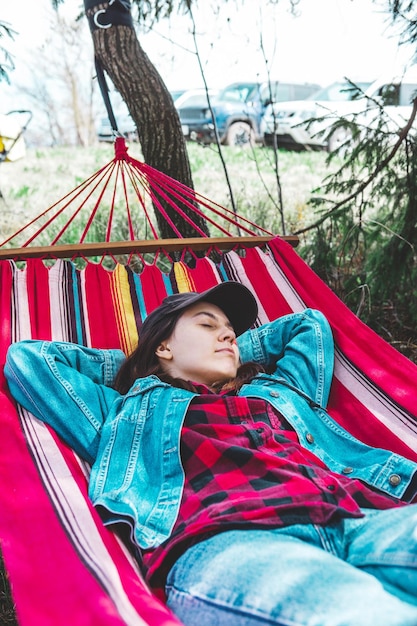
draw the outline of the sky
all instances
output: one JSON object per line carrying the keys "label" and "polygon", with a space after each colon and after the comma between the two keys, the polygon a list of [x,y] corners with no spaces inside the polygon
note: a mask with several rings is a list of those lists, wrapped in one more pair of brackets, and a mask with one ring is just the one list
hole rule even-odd
{"label": "sky", "polygon": [[[399,47],[397,34],[389,25],[389,17],[380,10],[381,1],[363,0],[300,0],[296,17],[290,14],[288,0],[281,0],[272,6],[264,0],[231,0],[218,11],[214,8],[217,3],[210,0],[199,0],[194,16],[197,37],[192,36],[192,23],[188,16],[176,15],[169,21],[164,21],[156,25],[151,32],[137,31],[141,44],[159,71],[169,89],[187,89],[203,86],[200,63],[209,87],[218,88],[236,80],[267,80],[268,72],[271,79],[295,82],[312,82],[324,86],[337,79],[346,76],[353,80],[373,80],[383,75],[400,71],[413,55],[413,51],[403,46]],[[15,56],[15,70],[9,75],[12,83],[25,82],[25,59],[33,49],[42,45],[48,35],[50,0],[20,0],[16,2],[0,0],[0,20],[8,22],[18,33],[11,44],[5,37],[1,41]],[[13,85],[9,87],[2,82],[0,86],[0,112],[4,112],[11,103],[16,104]],[[80,0],[66,0],[63,10],[68,17],[75,16],[80,8]],[[199,62],[196,52],[196,43],[198,48]]]}

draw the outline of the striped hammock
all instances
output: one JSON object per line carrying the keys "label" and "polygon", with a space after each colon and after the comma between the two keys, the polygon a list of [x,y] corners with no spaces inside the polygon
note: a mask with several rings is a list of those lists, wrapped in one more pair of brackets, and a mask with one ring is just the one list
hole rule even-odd
{"label": "striped hammock", "polygon": [[[354,435],[370,445],[388,448],[417,461],[417,368],[355,317],[300,258],[291,246],[280,238],[273,238],[268,245],[225,252],[217,263],[206,256],[198,259],[192,269],[183,261],[173,262],[169,273],[163,273],[155,263],[146,265],[140,273],[118,264],[112,272],[92,262],[80,271],[71,261],[57,260],[49,269],[40,259],[29,259],[22,270],[12,261],[0,260],[0,280],[1,324],[0,355],[3,366],[9,344],[20,339],[33,338],[73,341],[95,347],[116,347],[128,352],[135,346],[143,319],[168,294],[193,290],[202,291],[224,280],[239,280],[253,291],[259,303],[259,324],[288,313],[311,307],[322,310],[332,326],[336,344],[335,374],[329,409],[335,420]],[[9,395],[2,374],[1,385],[0,488],[0,527],[1,547],[9,575],[20,626],[55,626],[59,624],[98,626],[136,625],[169,626],[179,623],[166,607],[151,594],[127,548],[101,521],[87,497],[88,467],[43,424],[24,410],[18,412]]]}

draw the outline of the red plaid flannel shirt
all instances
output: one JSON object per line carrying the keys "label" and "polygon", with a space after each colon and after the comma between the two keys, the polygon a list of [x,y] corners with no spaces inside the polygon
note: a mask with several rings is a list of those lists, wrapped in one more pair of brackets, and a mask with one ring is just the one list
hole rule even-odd
{"label": "red plaid flannel shirt", "polygon": [[170,538],[156,549],[146,551],[142,557],[146,580],[161,595],[167,573],[177,558],[191,545],[213,534],[232,528],[270,528],[302,523],[325,524],[340,517],[362,517],[360,507],[382,509],[402,505],[398,500],[372,490],[359,481],[330,471],[320,459],[299,444],[297,435],[289,423],[265,401],[237,396],[233,393],[215,394],[203,385],[198,385],[200,395],[193,399],[187,414],[181,436],[181,457],[185,475],[185,484],[178,517]]}

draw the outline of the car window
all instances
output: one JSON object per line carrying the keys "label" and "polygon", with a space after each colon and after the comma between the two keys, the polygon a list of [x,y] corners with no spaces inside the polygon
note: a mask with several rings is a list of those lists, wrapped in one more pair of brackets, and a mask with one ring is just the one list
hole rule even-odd
{"label": "car window", "polygon": [[203,94],[196,94],[187,98],[179,105],[181,108],[190,107],[207,106],[207,97],[205,93]]}
{"label": "car window", "polygon": [[[185,92],[180,96],[179,96],[175,102],[176,109],[197,108],[202,107],[207,108],[208,104],[206,92],[203,88],[200,90],[189,90]],[[217,94],[217,90],[209,89],[208,91],[211,102],[215,98]]]}
{"label": "car window", "polygon": [[298,100],[304,99],[311,95],[315,90],[317,88],[311,85],[295,85],[293,86],[294,90],[294,94],[293,99]]}
{"label": "car window", "polygon": [[369,82],[359,82],[354,84],[358,89],[354,87],[348,82],[336,82],[325,88],[316,92],[307,98],[308,100],[323,101],[350,101],[356,99],[361,96],[361,92],[364,92],[373,83]]}
{"label": "car window", "polygon": [[399,84],[390,83],[384,85],[378,90],[377,94],[382,100],[383,105],[390,106],[398,106],[399,104],[400,88]]}
{"label": "car window", "polygon": [[176,90],[174,91],[170,91],[171,96],[173,100],[174,101],[178,99],[179,97],[185,93],[185,90]]}
{"label": "car window", "polygon": [[403,106],[410,105],[415,97],[417,97],[417,84],[402,83],[404,84],[401,84],[399,101],[399,105]]}
{"label": "car window", "polygon": [[[293,94],[292,85],[284,83],[274,83],[271,88],[272,94],[272,101],[287,101],[293,99]],[[269,90],[265,97],[269,100]]]}
{"label": "car window", "polygon": [[302,100],[306,98],[317,91],[318,87],[317,85],[309,84],[283,83],[274,81],[269,84],[263,85],[261,89],[261,100],[264,105],[266,105],[272,102],[282,102],[296,100]]}
{"label": "car window", "polygon": [[226,88],[221,92],[219,96],[219,100],[224,100],[234,102],[247,102],[250,98],[258,85],[254,84],[241,84],[239,85],[234,85]]}
{"label": "car window", "polygon": [[417,94],[417,84],[409,83],[390,83],[384,85],[378,90],[377,94],[382,100],[383,105],[388,106],[405,106],[410,105]]}

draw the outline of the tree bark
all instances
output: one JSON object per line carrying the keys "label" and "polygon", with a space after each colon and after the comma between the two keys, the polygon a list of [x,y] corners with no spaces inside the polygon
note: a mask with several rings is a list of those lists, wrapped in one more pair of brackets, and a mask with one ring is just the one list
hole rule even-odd
{"label": "tree bark", "polygon": [[[84,0],[85,10],[90,23],[95,54],[125,102],[136,125],[144,159],[146,163],[192,188],[193,183],[186,145],[178,115],[169,92],[158,72],[140,45],[133,26],[125,23],[117,23],[117,10],[124,14],[123,18],[126,23],[126,3],[97,3],[93,0]],[[190,224],[171,206],[165,203],[164,208],[184,238],[200,236],[194,227]],[[178,236],[157,209],[155,211],[161,238],[170,238]],[[186,207],[181,205],[182,210],[190,216],[191,220],[201,228],[205,234],[209,234],[206,222]],[[97,23],[104,25],[97,28]]]}

